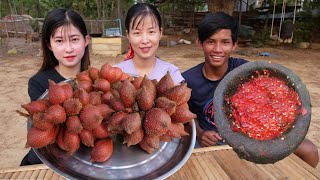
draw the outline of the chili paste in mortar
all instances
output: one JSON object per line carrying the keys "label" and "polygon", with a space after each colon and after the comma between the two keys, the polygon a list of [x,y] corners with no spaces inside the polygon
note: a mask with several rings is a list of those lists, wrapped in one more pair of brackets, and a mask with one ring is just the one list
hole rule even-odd
{"label": "chili paste in mortar", "polygon": [[297,92],[286,84],[286,82],[276,77],[271,77],[266,69],[263,75],[258,74],[258,76],[250,78],[250,80],[240,85],[235,93],[231,97],[226,99],[231,106],[231,114],[233,121],[233,130],[238,131],[239,130],[246,134],[250,137],[259,140],[269,140],[279,136],[285,131],[290,128],[300,112],[301,104],[299,96]]}

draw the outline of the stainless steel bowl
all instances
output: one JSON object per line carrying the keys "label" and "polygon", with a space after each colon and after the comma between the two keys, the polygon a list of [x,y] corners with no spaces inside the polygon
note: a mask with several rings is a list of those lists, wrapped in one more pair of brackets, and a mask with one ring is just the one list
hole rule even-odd
{"label": "stainless steel bowl", "polygon": [[[117,137],[113,144],[114,146],[113,153],[110,159],[102,163],[90,163],[90,149],[85,146],[81,146],[79,150],[73,155],[69,155],[55,144],[49,145],[43,148],[33,149],[42,162],[59,174],[69,179],[165,179],[177,171],[183,166],[190,156],[194,147],[196,138],[196,132],[194,120],[192,120],[192,132],[189,136],[185,136],[180,139],[175,139],[170,142],[161,142],[159,151],[157,150],[151,154],[149,154],[144,151],[138,146],[134,146],[128,147],[122,143],[121,138]],[[39,98],[47,98],[47,91]],[[30,119],[28,125],[30,126]],[[71,82],[69,79],[67,82]]]}

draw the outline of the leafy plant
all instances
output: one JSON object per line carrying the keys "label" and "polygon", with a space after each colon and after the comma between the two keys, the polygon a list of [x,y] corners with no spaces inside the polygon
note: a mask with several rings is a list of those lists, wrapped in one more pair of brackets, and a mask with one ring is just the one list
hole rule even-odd
{"label": "leafy plant", "polygon": [[254,46],[259,47],[261,47],[267,43],[267,42],[270,38],[269,39],[270,33],[270,32],[268,28],[264,28],[259,30],[255,33],[255,35],[253,39]]}

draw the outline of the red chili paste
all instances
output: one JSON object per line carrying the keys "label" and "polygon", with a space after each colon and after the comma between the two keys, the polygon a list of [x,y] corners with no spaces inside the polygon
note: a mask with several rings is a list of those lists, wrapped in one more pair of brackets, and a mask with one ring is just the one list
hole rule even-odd
{"label": "red chili paste", "polygon": [[227,100],[231,103],[232,115],[234,120],[232,129],[236,131],[240,130],[248,136],[258,140],[269,140],[279,136],[292,125],[300,111],[301,103],[297,92],[293,88],[289,88],[284,81],[278,78],[269,76],[268,72],[264,71],[264,75],[258,75],[258,77],[253,77],[247,82],[239,86],[235,94]]}

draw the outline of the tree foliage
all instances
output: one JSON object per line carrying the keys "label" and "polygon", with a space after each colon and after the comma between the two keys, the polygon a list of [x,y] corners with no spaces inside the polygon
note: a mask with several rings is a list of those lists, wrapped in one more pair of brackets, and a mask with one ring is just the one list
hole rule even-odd
{"label": "tree foliage", "polygon": [[[45,17],[47,13],[53,9],[58,8],[72,9],[78,12],[87,19],[95,19],[102,18],[102,12],[104,13],[106,18],[114,16],[118,16],[117,7],[119,1],[121,6],[120,10],[126,12],[126,8],[131,6],[134,2],[134,0],[1,0],[0,3],[0,18],[1,18],[7,15],[14,14],[27,14],[33,17],[37,17],[41,18]],[[99,9],[101,12],[99,15],[97,12]],[[114,6],[111,6],[113,2]],[[112,10],[112,7],[116,9]],[[112,11],[114,14],[111,14]]]}

